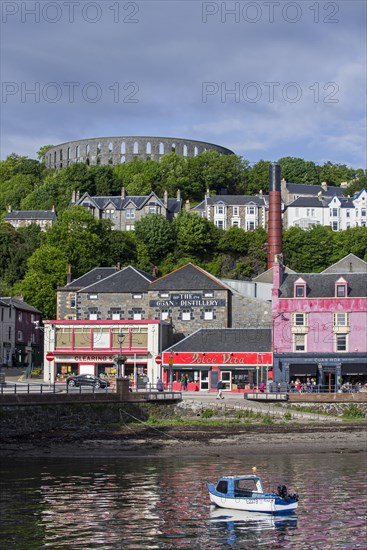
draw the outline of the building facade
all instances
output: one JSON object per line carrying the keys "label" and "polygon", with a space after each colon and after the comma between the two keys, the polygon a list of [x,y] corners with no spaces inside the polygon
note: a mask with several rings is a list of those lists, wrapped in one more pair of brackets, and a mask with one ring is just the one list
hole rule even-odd
{"label": "building facade", "polygon": [[146,196],[128,196],[122,187],[121,196],[109,196],[105,197],[97,196],[92,197],[87,192],[80,198],[73,192],[72,204],[82,206],[88,209],[96,219],[107,219],[111,220],[113,229],[127,231],[133,231],[135,228],[135,223],[147,215],[152,214],[159,214],[168,220],[171,220],[181,212],[181,198],[180,191],[177,192],[176,198],[169,198],[166,191],[162,200],[153,192]]}
{"label": "building facade", "polygon": [[34,367],[38,368],[41,366],[43,358],[43,336],[42,331],[38,329],[39,324],[41,320],[41,312],[28,304],[19,298],[5,297],[0,297],[0,338],[1,352],[0,363],[5,367],[12,367],[25,368],[30,370]]}
{"label": "building facade", "polygon": [[[357,262],[357,273],[353,268],[353,261],[343,262],[326,270],[322,273],[308,273],[286,274],[279,258],[273,269],[274,278],[273,285],[272,311],[274,367],[275,380],[288,383],[297,376],[302,382],[308,377],[313,377],[320,386],[336,391],[341,380],[360,381],[367,382],[367,265],[364,261],[364,270],[360,269],[361,261]],[[340,270],[341,266],[349,263],[350,270]]]}
{"label": "building facade", "polygon": [[[114,381],[118,374],[119,358],[123,360],[120,375],[129,377],[133,383],[146,375],[153,384],[160,373],[160,368],[155,360],[159,352],[160,341],[159,326],[159,321],[92,321],[59,320],[44,322],[45,345],[44,350],[44,378],[45,382],[53,383],[59,381],[64,381],[68,376],[80,374],[90,374]],[[48,361],[46,356],[50,352],[54,357],[53,361]]]}
{"label": "building facade", "polygon": [[334,196],[330,198],[312,197],[300,197],[287,206],[283,216],[284,227],[288,228],[294,226],[306,229],[315,225],[330,226],[333,231],[340,231],[355,227],[366,227],[367,223],[367,192],[364,188],[352,197]]}
{"label": "building facade", "polygon": [[10,206],[7,213],[5,216],[4,221],[11,224],[15,229],[28,226],[32,224],[36,224],[44,231],[56,223],[57,220],[56,215],[54,208],[51,210],[40,211],[38,210],[29,210],[13,211]]}
{"label": "building facade", "polygon": [[203,201],[188,211],[199,215],[205,218],[221,229],[225,230],[235,226],[248,231],[255,230],[260,227],[267,228],[267,218],[268,200],[267,196],[261,194],[258,196],[222,195],[210,196],[208,191]]}
{"label": "building facade", "polygon": [[163,369],[165,381],[173,380],[173,389],[182,389],[182,377],[186,376],[188,380],[188,390],[199,391],[217,391],[217,381],[222,380],[224,391],[235,392],[242,392],[258,387],[262,381],[266,386],[272,377],[271,329],[253,328],[222,328],[205,329],[201,328],[179,342],[163,353]]}

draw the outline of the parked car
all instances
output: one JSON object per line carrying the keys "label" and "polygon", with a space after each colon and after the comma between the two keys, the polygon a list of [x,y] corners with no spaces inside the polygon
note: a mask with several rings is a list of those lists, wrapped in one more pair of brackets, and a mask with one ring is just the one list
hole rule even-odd
{"label": "parked car", "polygon": [[96,389],[102,388],[103,389],[107,388],[110,385],[108,380],[104,380],[98,377],[88,374],[83,374],[79,375],[72,376],[67,378],[66,382],[68,387],[73,387],[88,386],[93,387]]}

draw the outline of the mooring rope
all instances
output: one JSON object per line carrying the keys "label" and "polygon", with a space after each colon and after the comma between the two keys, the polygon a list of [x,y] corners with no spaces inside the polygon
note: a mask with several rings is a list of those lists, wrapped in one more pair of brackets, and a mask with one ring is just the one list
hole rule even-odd
{"label": "mooring rope", "polygon": [[122,413],[126,414],[127,415],[149,428],[167,437],[175,440],[181,443],[183,443],[183,441],[176,437],[166,433],[153,426],[149,425],[144,421],[136,417],[130,413],[119,408],[120,419],[124,424],[127,428],[128,428],[136,435],[137,435],[132,428],[129,427],[123,419],[122,417]]}

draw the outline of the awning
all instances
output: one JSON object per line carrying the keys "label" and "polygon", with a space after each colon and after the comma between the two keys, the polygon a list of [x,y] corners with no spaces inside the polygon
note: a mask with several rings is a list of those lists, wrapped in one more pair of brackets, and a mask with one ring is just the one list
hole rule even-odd
{"label": "awning", "polygon": [[354,363],[347,364],[343,363],[341,367],[341,372],[342,376],[345,375],[367,375],[367,363],[358,363],[352,364]]}
{"label": "awning", "polygon": [[307,363],[304,363],[300,364],[290,364],[289,370],[290,378],[294,377],[295,376],[316,376],[317,374],[317,364]]}

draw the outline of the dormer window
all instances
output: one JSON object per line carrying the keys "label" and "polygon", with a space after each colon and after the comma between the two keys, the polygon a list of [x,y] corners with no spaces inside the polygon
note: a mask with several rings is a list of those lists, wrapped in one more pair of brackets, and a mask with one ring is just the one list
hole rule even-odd
{"label": "dormer window", "polygon": [[306,284],[305,280],[300,277],[294,283],[294,297],[297,298],[305,298],[306,296]]}
{"label": "dormer window", "polygon": [[335,296],[339,298],[343,297],[347,297],[348,293],[347,292],[347,283],[344,278],[341,277],[337,282],[336,280],[335,291]]}
{"label": "dormer window", "polygon": [[305,297],[305,286],[303,285],[296,285],[295,288],[295,297]]}

